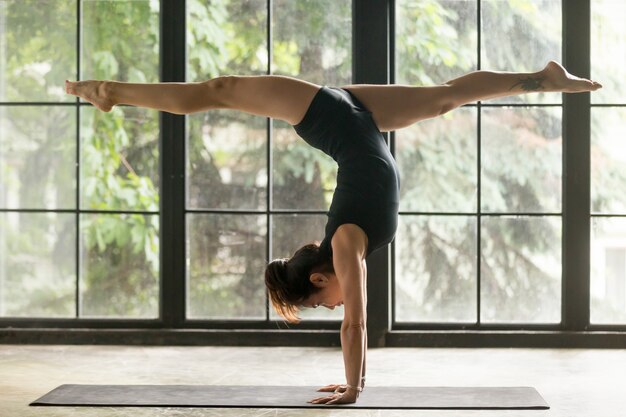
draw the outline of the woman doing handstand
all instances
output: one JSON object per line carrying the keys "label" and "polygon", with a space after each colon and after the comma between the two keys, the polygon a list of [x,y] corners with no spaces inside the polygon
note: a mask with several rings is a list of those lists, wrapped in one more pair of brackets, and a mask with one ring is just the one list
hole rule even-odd
{"label": "woman doing handstand", "polygon": [[261,116],[279,119],[289,123],[306,142],[332,157],[338,164],[337,186],[329,209],[324,239],[320,244],[310,243],[298,249],[290,259],[275,259],[266,266],[265,281],[273,306],[280,315],[290,322],[298,322],[297,313],[301,307],[323,306],[330,309],[344,304],[344,317],[340,331],[347,385],[327,385],[319,390],[334,393],[309,401],[313,403],[342,404],[355,402],[365,383],[366,333],[366,257],[391,242],[396,234],[400,183],[397,167],[381,133],[400,129],[422,120],[439,116],[466,103],[533,92],[562,92],[569,93],[594,91],[602,87],[599,83],[571,75],[558,62],[550,61],[542,70],[532,73],[475,71],[437,86],[379,85],[361,84],[338,87],[327,87],[285,76],[222,76],[199,83],[169,83],[141,84],[94,80],[66,83],[66,93],[82,97],[102,111],[109,112],[116,104],[128,104],[182,115],[217,109],[234,109]]}

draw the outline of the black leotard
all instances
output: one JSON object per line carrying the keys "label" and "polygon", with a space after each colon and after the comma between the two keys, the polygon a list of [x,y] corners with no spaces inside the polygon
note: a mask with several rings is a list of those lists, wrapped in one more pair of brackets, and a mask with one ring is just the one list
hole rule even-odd
{"label": "black leotard", "polygon": [[328,219],[325,230],[325,237],[320,246],[321,251],[328,256],[332,255],[331,239],[337,228],[342,224],[353,223],[361,227],[368,237],[368,246],[366,256],[393,241],[397,227],[400,179],[396,163],[381,133],[372,119],[372,113],[349,91],[341,88],[322,86],[313,99],[302,121],[293,127],[299,136],[312,146],[332,157],[338,164],[337,184],[328,213]]}

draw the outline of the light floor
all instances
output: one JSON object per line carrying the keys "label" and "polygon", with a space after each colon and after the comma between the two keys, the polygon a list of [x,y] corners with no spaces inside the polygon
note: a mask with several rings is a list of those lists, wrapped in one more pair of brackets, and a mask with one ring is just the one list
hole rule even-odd
{"label": "light floor", "polygon": [[232,385],[287,385],[292,384],[317,386],[344,382],[342,355],[338,348],[230,347],[167,347],[0,345],[0,417],[55,416],[107,416],[179,416],[260,417],[287,416],[292,417],[335,416],[384,417],[399,416],[438,417],[463,416],[584,417],[626,416],[626,350],[532,349],[427,349],[403,348],[369,349],[367,360],[369,386],[534,386],[551,406],[551,410],[470,410],[430,410],[248,409],[93,407],[29,407],[28,403],[61,384],[209,384]]}

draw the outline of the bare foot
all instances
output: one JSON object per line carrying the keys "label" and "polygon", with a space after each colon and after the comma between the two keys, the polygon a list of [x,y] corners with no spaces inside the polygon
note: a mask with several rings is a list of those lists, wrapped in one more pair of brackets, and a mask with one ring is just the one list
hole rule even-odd
{"label": "bare foot", "polygon": [[601,84],[597,82],[575,76],[571,74],[558,62],[551,60],[540,73],[546,78],[546,90],[550,91],[570,93],[592,91],[602,88]]}
{"label": "bare foot", "polygon": [[70,82],[66,79],[65,83],[66,87],[66,93],[78,96],[89,102],[103,112],[110,112],[115,103],[108,97],[106,85],[105,81],[88,80],[86,81]]}

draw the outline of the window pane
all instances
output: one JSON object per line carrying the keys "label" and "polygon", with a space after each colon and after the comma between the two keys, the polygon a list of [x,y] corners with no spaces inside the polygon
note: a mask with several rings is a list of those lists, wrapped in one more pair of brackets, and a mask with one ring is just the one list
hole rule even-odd
{"label": "window pane", "polygon": [[396,249],[395,305],[395,321],[428,322],[476,322],[476,222],[475,217],[447,216],[408,216],[400,215],[399,226],[395,241]]}
{"label": "window pane", "polygon": [[187,317],[194,319],[262,319],[266,318],[265,299],[265,287],[263,279],[263,273],[266,262],[266,233],[267,227],[265,215],[187,214],[187,234],[188,238],[187,255]]}
{"label": "window pane", "polygon": [[74,214],[58,213],[8,213],[0,213],[0,317],[23,317],[70,318],[75,316],[76,252],[75,218]]}
{"label": "window pane", "polygon": [[81,214],[80,271],[80,317],[133,318],[156,318],[159,314],[159,215],[139,215]]}
{"label": "window pane", "polygon": [[39,209],[74,209],[76,205],[76,140],[75,136],[76,126],[75,109],[63,107],[0,106],[0,208]]}
{"label": "window pane", "polygon": [[477,199],[477,141],[476,108],[463,107],[438,118],[423,121],[396,132],[396,152],[401,181],[401,194],[400,211],[427,211],[452,212],[456,211],[475,212]]}
{"label": "window pane", "polygon": [[[229,110],[214,110],[188,116],[189,130],[187,141],[187,206],[196,209],[226,208],[231,209],[265,210],[267,205],[267,119],[239,111]],[[198,82],[222,75],[265,74],[267,70],[267,6],[265,0],[235,1],[187,2],[187,15],[189,22],[187,26],[187,80]]]}
{"label": "window pane", "polygon": [[626,324],[626,218],[592,218],[591,231],[591,304],[590,321],[595,324]]}
{"label": "window pane", "polygon": [[397,84],[424,85],[440,84],[476,69],[477,65],[477,32],[476,28],[477,16],[477,2],[473,0],[431,0],[425,1],[395,0],[395,64],[396,70],[395,79]]}
{"label": "window pane", "polygon": [[[81,44],[82,50],[81,79],[106,79],[139,83],[159,81],[159,0],[83,0],[81,4],[81,25],[82,32]],[[75,2],[67,2],[75,8]]]}
{"label": "window pane", "polygon": [[2,0],[0,4],[0,101],[15,101],[19,102],[38,101],[60,101],[71,102],[75,100],[74,96],[65,94],[64,80],[75,78],[76,69],[76,1],[36,0]]}
{"label": "window pane", "polygon": [[[481,50],[481,68],[485,70],[520,72],[535,72],[544,68],[548,61],[552,59],[560,61],[562,54],[562,21],[561,0],[482,0],[481,5],[482,39]],[[561,93],[536,93],[513,96],[490,100],[490,103],[562,103]]]}
{"label": "window pane", "polygon": [[81,112],[81,209],[159,211],[158,170],[158,158],[159,119],[158,112],[136,107],[116,107],[111,113],[103,113],[92,107],[82,107]]}
{"label": "window pane", "polygon": [[294,76],[314,83],[336,86],[352,84],[352,9],[350,0],[274,0],[272,28],[273,44],[272,73]]}
{"label": "window pane", "polygon": [[562,255],[561,244],[562,224],[561,217],[482,217],[481,222],[481,321],[503,323],[556,323],[561,321],[561,307]]}
{"label": "window pane", "polygon": [[[324,230],[327,218],[326,216],[318,215],[311,215],[296,214],[292,215],[274,215],[272,218],[272,259],[283,258],[290,258],[297,250],[303,246],[314,242],[321,243],[324,236]],[[330,310],[324,307],[319,307],[315,309],[311,308],[304,308],[298,315],[303,321],[310,320],[341,320],[343,317],[343,307],[339,307],[334,310]],[[285,320],[277,314],[270,302],[270,320]]]}
{"label": "window pane", "polygon": [[561,212],[562,164],[562,107],[542,107],[540,108],[483,108],[482,119],[481,174],[481,199],[483,211],[496,212]]}
{"label": "window pane", "polygon": [[187,51],[187,82],[199,82],[222,75],[266,74],[268,64],[267,53],[267,0],[213,0],[209,1],[187,1]]}
{"label": "window pane", "polygon": [[273,194],[272,209],[329,210],[336,184],[336,179],[338,168],[336,163],[331,157],[312,147],[299,137],[287,123],[276,120],[274,122],[272,154],[273,168]]}
{"label": "window pane", "polygon": [[591,206],[593,212],[601,213],[626,214],[626,172],[624,168],[626,163],[626,108],[591,107]]}
{"label": "window pane", "polygon": [[626,17],[626,3],[622,0],[591,0],[591,79],[596,80],[602,84],[603,88],[591,94],[591,103],[617,103],[622,104],[626,103],[626,86],[624,82],[626,75],[626,55],[623,48],[626,43],[626,27],[623,22]]}
{"label": "window pane", "polygon": [[188,188],[188,207],[196,209],[224,208],[235,209],[265,210],[267,203],[267,123],[267,119],[240,112],[228,110],[212,110],[212,111],[189,116],[188,164],[187,168]]}

